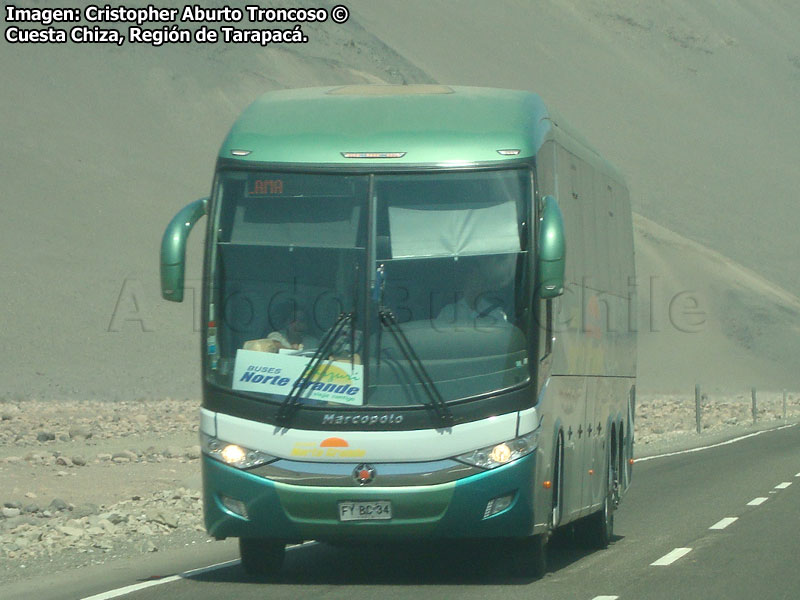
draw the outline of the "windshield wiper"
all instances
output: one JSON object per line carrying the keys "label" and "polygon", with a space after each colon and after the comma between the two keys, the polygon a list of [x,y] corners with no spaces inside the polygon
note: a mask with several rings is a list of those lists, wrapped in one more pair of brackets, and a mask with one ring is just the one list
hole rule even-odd
{"label": "windshield wiper", "polygon": [[390,310],[381,308],[379,312],[380,321],[387,328],[394,338],[404,356],[411,366],[413,371],[429,398],[431,406],[436,413],[443,427],[452,426],[454,420],[451,410],[443,399],[434,382],[425,368],[423,363],[415,351],[397,322],[396,318]]}
{"label": "windshield wiper", "polygon": [[341,333],[350,324],[351,333],[354,328],[352,322],[354,318],[354,312],[342,312],[323,338],[314,354],[308,362],[279,407],[276,418],[277,422],[282,425],[286,424],[300,405],[299,397],[306,384],[306,378],[314,372],[322,361],[326,357]]}

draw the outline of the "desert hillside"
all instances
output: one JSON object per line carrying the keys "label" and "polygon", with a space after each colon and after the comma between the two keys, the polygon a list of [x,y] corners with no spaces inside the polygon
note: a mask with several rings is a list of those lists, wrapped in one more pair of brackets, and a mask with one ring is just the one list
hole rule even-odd
{"label": "desert hillside", "polygon": [[635,241],[637,255],[639,350],[640,365],[638,386],[643,390],[681,393],[691,401],[695,383],[712,392],[749,393],[751,386],[766,390],[798,389],[796,359],[800,334],[800,299],[754,272],[717,252],[677,234],[637,214],[634,220]]}
{"label": "desert hillside", "polygon": [[[354,82],[430,82],[534,89],[567,116],[629,178],[636,211],[641,343],[640,372],[644,390],[682,390],[698,381],[715,388],[800,388],[797,371],[800,276],[795,191],[800,188],[800,6],[792,2],[719,1],[710,6],[678,0],[657,4],[623,0],[613,2],[447,1],[370,2],[356,0],[348,24],[304,25],[309,44],[267,46],[199,45],[132,46],[24,45],[1,42],[0,133],[0,292],[5,314],[1,336],[6,358],[0,365],[0,398],[199,398],[197,314],[191,291],[182,307],[159,300],[157,251],[164,226],[179,207],[208,193],[216,151],[235,116],[259,94],[273,89]],[[700,299],[706,318],[697,331],[685,332],[671,321],[670,301],[685,291]],[[195,233],[189,251],[189,285],[198,285],[201,236]],[[172,0],[163,0],[158,6],[183,6]]]}
{"label": "desert hillside", "polygon": [[800,4],[791,0],[742,0],[641,2],[637,0],[482,1],[415,0],[399,3],[352,0],[354,11],[367,29],[438,81],[536,90],[557,107],[605,155],[624,171],[634,192],[635,210],[652,220],[730,257],[796,294],[800,294],[797,192],[800,187],[800,61]]}
{"label": "desert hillside", "polygon": [[[8,358],[0,364],[0,397],[62,398],[83,397],[117,399],[165,396],[199,398],[197,317],[191,291],[182,306],[160,300],[158,256],[163,229],[178,209],[196,198],[208,195],[219,145],[238,114],[263,92],[280,88],[343,83],[425,81],[427,77],[353,22],[346,26],[310,24],[306,28],[309,44],[261,46],[185,45],[103,47],[98,45],[19,45],[0,41],[0,80],[14,83],[0,90],[2,146],[0,150],[0,293],[5,315],[1,336]],[[201,266],[201,232],[193,234],[188,256],[187,285],[197,285]],[[184,6],[175,0],[164,0],[158,6]],[[19,6],[39,6],[38,2],[20,2]],[[229,3],[203,2],[209,8]]]}

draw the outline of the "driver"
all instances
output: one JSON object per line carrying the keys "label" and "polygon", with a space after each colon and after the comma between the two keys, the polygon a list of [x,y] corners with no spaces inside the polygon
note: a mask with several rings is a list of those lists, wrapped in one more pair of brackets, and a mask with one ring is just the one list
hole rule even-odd
{"label": "driver", "polygon": [[276,353],[283,349],[301,351],[308,348],[316,348],[320,341],[308,333],[309,325],[305,310],[292,304],[287,304],[280,308],[279,314],[283,314],[283,326],[271,332],[264,338],[246,341],[242,349]]}
{"label": "driver", "polygon": [[309,328],[307,316],[305,312],[302,308],[295,308],[289,315],[281,329],[271,332],[266,339],[276,341],[280,344],[280,348],[286,349],[303,350],[309,348],[313,348],[318,346],[319,341],[308,333]]}

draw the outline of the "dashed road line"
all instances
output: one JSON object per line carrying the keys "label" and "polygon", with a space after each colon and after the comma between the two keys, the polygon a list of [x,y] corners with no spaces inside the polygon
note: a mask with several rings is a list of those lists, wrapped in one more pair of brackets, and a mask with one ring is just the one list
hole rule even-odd
{"label": "dashed road line", "polygon": [[783,482],[775,486],[775,489],[785,489],[792,485],[792,482]]}
{"label": "dashed road line", "polygon": [[718,522],[708,528],[714,530],[720,530],[724,529],[736,521],[739,517],[727,517],[722,519]]}
{"label": "dashed road line", "polygon": [[754,499],[747,503],[748,506],[758,506],[762,504],[768,500],[768,498],[766,497],[758,497]]}
{"label": "dashed road line", "polygon": [[651,564],[650,566],[668,566],[687,554],[693,549],[689,548],[676,548],[667,554]]}
{"label": "dashed road line", "polygon": [[592,599],[593,600],[617,600],[619,597],[615,595],[600,595],[602,596],[597,596]]}

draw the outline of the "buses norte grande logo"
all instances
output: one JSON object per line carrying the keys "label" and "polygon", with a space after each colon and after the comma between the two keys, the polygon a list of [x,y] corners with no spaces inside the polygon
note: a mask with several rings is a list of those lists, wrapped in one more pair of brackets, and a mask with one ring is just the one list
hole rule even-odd
{"label": "buses norte grande logo", "polygon": [[[301,390],[308,390],[312,392],[341,395],[355,396],[360,391],[359,378],[355,373],[349,374],[343,369],[333,364],[319,365],[306,378],[298,379]],[[241,375],[239,382],[245,382],[253,384],[262,384],[266,386],[273,386],[289,388],[295,384],[290,377],[286,377],[281,374],[281,369],[268,369],[278,374],[262,373],[256,372],[263,367],[251,366]]]}
{"label": "buses norte grande logo", "polygon": [[296,442],[291,454],[292,456],[318,458],[324,457],[335,458],[359,458],[366,455],[366,450],[350,448],[348,442],[342,438],[334,437],[330,437],[317,444],[313,442]]}

